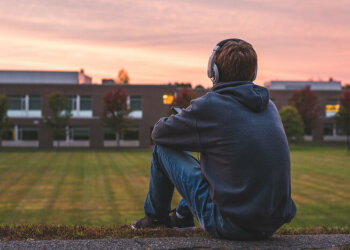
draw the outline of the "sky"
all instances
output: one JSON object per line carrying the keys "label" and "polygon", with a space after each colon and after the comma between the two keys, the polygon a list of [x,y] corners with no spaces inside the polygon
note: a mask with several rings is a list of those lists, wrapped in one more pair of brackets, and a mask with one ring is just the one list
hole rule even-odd
{"label": "sky", "polygon": [[207,62],[213,48],[220,41],[227,38],[241,38],[252,44],[258,55],[258,74],[255,83],[262,85],[267,81],[276,80],[327,80],[331,77],[344,83],[350,83],[350,0],[325,1],[321,0],[189,0],[130,0],[126,1],[108,0],[0,0],[0,70],[60,70],[77,71],[83,68],[87,74],[93,77],[93,82],[100,83],[102,78],[116,78],[120,69],[125,68],[129,75],[131,84],[182,82],[191,82],[194,86],[200,84],[206,87],[211,87],[211,82],[206,75]]}

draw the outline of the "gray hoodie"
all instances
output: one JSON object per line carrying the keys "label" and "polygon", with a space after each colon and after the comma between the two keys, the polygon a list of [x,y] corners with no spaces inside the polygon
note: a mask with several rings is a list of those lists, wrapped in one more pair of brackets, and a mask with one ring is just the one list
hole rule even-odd
{"label": "gray hoodie", "polygon": [[183,150],[201,152],[200,164],[203,177],[207,180],[210,186],[210,197],[222,213],[230,217],[234,223],[249,231],[274,231],[293,218],[296,212],[296,208],[291,196],[290,173],[290,160],[288,144],[278,112],[273,102],[269,101],[269,95],[267,89],[249,82],[229,82],[218,84],[212,88],[212,91],[203,96],[192,101],[190,106],[177,115],[173,115],[168,118],[161,118],[156,124],[152,133],[152,138],[156,144],[167,146]]}

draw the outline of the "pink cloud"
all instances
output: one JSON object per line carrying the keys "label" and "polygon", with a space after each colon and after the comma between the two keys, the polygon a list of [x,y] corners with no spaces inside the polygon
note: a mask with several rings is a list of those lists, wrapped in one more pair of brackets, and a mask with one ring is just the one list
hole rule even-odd
{"label": "pink cloud", "polygon": [[116,76],[118,69],[124,66],[129,72],[132,82],[155,83],[166,83],[170,81],[190,81],[195,84],[211,85],[205,74],[207,59],[213,47],[219,40],[229,37],[239,37],[251,42],[256,49],[259,57],[259,72],[257,80],[259,84],[272,79],[292,79],[327,78],[331,76],[344,82],[350,82],[349,64],[350,50],[350,34],[349,30],[350,18],[350,6],[346,0],[332,1],[319,1],[315,0],[305,1],[232,1],[224,0],[218,1],[200,0],[184,1],[116,1],[112,0],[90,1],[75,1],[71,0],[53,1],[33,0],[29,2],[22,0],[14,1],[5,0],[0,2],[0,45],[3,53],[0,62],[0,68],[15,68],[74,69],[85,68],[87,73],[93,76],[95,81],[100,81],[100,78]]}

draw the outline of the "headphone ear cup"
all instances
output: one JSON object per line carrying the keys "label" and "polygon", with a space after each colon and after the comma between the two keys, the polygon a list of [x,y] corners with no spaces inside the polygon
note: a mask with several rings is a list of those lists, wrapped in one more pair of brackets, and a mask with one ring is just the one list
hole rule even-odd
{"label": "headphone ear cup", "polygon": [[214,62],[213,67],[213,71],[214,75],[213,78],[215,83],[218,83],[219,81],[219,70],[216,64]]}

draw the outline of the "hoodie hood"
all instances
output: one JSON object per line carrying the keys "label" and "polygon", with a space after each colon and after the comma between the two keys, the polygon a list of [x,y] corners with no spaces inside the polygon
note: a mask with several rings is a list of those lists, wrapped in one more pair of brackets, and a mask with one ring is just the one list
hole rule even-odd
{"label": "hoodie hood", "polygon": [[266,109],[269,101],[269,93],[267,89],[263,87],[256,85],[249,81],[234,81],[232,82],[227,82],[216,84],[212,89],[212,91],[223,95],[228,95],[233,97],[241,103],[247,107],[255,112],[261,112]]}

